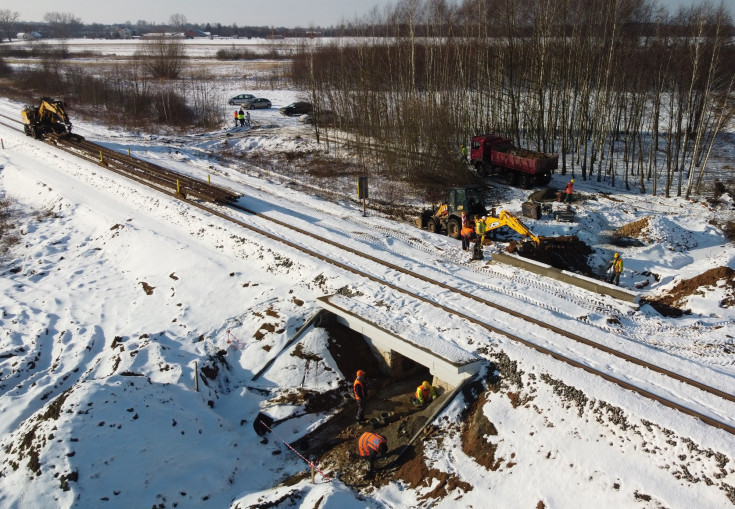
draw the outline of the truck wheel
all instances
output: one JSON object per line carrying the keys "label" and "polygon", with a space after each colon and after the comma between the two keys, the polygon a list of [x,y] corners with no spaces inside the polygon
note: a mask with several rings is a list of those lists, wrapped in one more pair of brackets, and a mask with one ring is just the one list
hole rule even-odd
{"label": "truck wheel", "polygon": [[460,221],[455,218],[451,218],[448,222],[447,228],[448,236],[454,239],[460,239]]}
{"label": "truck wheel", "polygon": [[434,218],[430,218],[427,225],[427,230],[432,233],[438,233],[440,230],[439,226]]}
{"label": "truck wheel", "polygon": [[484,162],[478,162],[475,167],[476,169],[477,175],[480,177],[485,177],[487,174],[487,170]]}
{"label": "truck wheel", "polygon": [[28,135],[29,137],[33,135],[31,128],[32,127],[28,125],[24,125],[24,131],[27,137]]}
{"label": "truck wheel", "polygon": [[528,175],[524,174],[522,175],[521,175],[519,180],[519,184],[522,189],[529,189],[531,186],[531,179]]}
{"label": "truck wheel", "polygon": [[516,186],[517,176],[515,172],[510,170],[506,170],[505,176],[505,180],[506,184],[513,186]]}

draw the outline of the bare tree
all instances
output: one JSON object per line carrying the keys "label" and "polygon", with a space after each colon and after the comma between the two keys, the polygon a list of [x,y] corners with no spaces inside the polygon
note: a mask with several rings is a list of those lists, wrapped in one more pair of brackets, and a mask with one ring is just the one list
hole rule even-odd
{"label": "bare tree", "polygon": [[186,25],[188,21],[185,15],[179,13],[175,13],[170,16],[169,22],[174,32],[183,32]]}
{"label": "bare tree", "polygon": [[[0,28],[5,34],[9,42],[12,42],[12,37],[14,26],[17,21],[19,17],[19,13],[16,11],[12,11],[8,9],[0,9]],[[0,38],[0,42],[2,42],[2,38]]]}
{"label": "bare tree", "polygon": [[147,74],[154,79],[177,79],[180,75],[184,67],[185,61],[185,57],[184,48],[181,40],[160,34],[151,37],[143,43],[140,50],[136,54],[142,61],[143,66]]}
{"label": "bare tree", "polygon": [[54,36],[63,39],[73,37],[82,25],[81,20],[73,15],[72,13],[49,12],[44,15],[44,19],[50,26]]}

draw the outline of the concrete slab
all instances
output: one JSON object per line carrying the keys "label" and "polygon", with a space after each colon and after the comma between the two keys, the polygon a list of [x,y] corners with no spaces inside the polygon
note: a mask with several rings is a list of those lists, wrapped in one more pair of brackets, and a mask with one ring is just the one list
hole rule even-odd
{"label": "concrete slab", "polygon": [[478,373],[481,368],[483,361],[475,355],[446,340],[409,329],[399,330],[391,330],[393,322],[384,309],[372,307],[340,294],[317,298],[319,306],[333,314],[340,323],[363,335],[365,341],[380,354],[388,366],[408,360],[426,367],[434,377],[433,384],[450,389],[460,385],[465,379]]}

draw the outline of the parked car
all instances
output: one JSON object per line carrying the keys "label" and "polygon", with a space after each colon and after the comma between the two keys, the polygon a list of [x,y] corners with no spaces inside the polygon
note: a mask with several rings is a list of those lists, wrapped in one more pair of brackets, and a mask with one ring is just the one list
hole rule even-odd
{"label": "parked car", "polygon": [[246,101],[250,101],[256,99],[255,95],[249,94],[242,94],[235,96],[228,100],[228,104],[231,105],[241,105],[245,103]]}
{"label": "parked car", "polygon": [[329,125],[334,124],[336,119],[336,115],[331,111],[328,110],[317,113],[313,111],[309,113],[304,114],[299,117],[299,122],[307,124],[314,124],[317,117],[320,125]]}
{"label": "parked car", "polygon": [[287,116],[300,115],[305,114],[311,112],[313,108],[311,103],[307,102],[300,101],[292,103],[287,106],[280,108],[280,113]]}
{"label": "parked car", "polygon": [[266,109],[272,107],[271,101],[265,98],[256,98],[249,100],[242,103],[242,106],[250,110],[255,109]]}

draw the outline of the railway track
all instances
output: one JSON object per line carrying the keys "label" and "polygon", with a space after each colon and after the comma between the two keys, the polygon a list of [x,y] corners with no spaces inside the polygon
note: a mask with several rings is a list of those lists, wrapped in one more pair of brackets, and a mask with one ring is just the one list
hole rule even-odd
{"label": "railway track", "polygon": [[[735,435],[735,426],[694,409],[692,402],[700,400],[702,393],[729,403],[735,403],[735,396],[725,391],[640,359],[623,351],[604,345],[562,328],[531,317],[428,276],[368,254],[362,250],[345,246],[343,241],[330,240],[321,233],[298,228],[293,225],[247,208],[235,202],[241,195],[132,157],[115,152],[75,136],[54,137],[48,141],[61,149],[89,160],[167,194],[186,200],[190,205],[244,228],[344,270],[382,285],[471,322],[487,330],[599,377],[687,415],[694,417],[711,426]],[[583,360],[562,353],[514,333],[503,327],[471,316],[455,305],[444,304],[437,299],[409,289],[407,283],[395,284],[363,268],[364,263],[352,265],[326,256],[316,248],[306,247],[314,242],[327,244],[350,254],[401,274],[404,282],[411,278],[449,292],[466,303],[473,302],[492,309],[494,315],[501,313],[512,320],[520,321],[533,327],[537,337],[541,338],[550,334],[624,362],[638,370],[640,378],[658,377],[658,386],[667,387],[677,383],[688,387],[699,395],[686,398],[665,397],[648,388],[630,382],[623,377],[591,366]],[[297,236],[309,237],[309,242],[299,242]],[[281,233],[285,229],[290,232],[287,239]]]}

